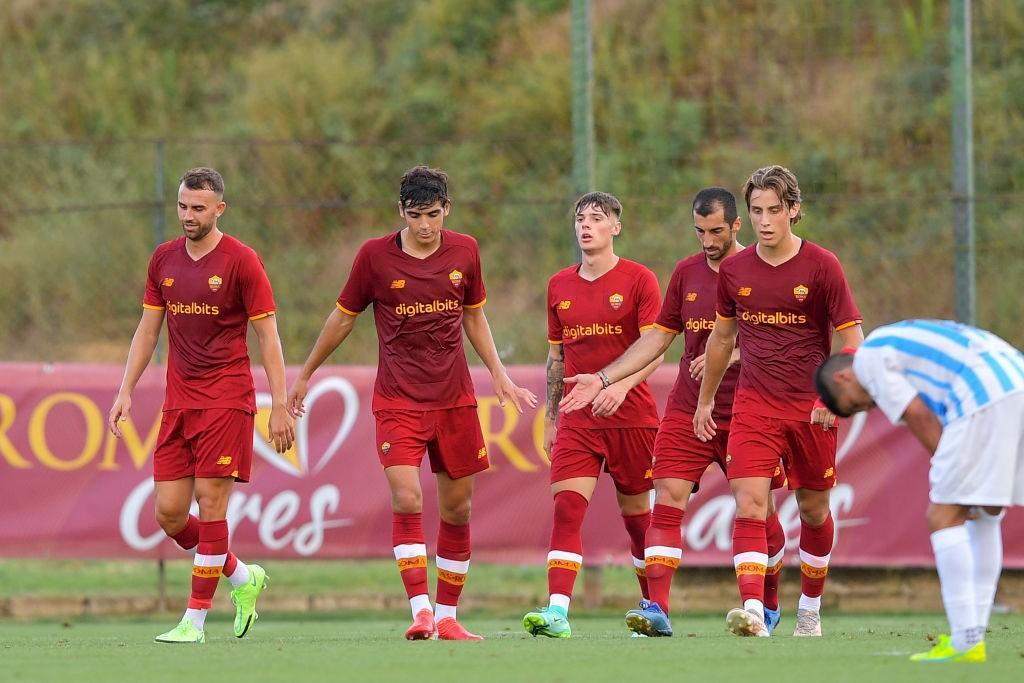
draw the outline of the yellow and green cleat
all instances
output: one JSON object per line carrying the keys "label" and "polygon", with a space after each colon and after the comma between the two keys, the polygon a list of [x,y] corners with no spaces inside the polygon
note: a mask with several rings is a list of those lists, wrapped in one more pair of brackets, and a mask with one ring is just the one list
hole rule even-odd
{"label": "yellow and green cleat", "polygon": [[951,662],[974,663],[983,663],[987,661],[986,648],[984,641],[976,643],[972,648],[962,652],[955,649],[951,643],[950,635],[940,635],[936,644],[930,651],[914,654],[909,659],[915,662],[936,663]]}
{"label": "yellow and green cleat", "polygon": [[192,621],[186,615],[174,629],[155,637],[154,641],[159,643],[186,644],[203,644],[206,642],[205,637],[205,632],[196,628]]}
{"label": "yellow and green cleat", "polygon": [[232,590],[231,595],[231,601],[236,607],[236,613],[233,626],[235,638],[241,638],[245,636],[259,616],[255,608],[257,599],[260,594],[267,586],[267,578],[266,571],[258,565],[252,564],[248,566],[250,576],[246,583]]}

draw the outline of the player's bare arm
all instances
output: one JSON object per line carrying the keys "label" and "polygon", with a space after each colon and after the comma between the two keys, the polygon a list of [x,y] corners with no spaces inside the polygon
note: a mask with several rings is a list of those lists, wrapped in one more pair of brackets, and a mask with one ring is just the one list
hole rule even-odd
{"label": "player's bare arm", "polygon": [[[841,348],[858,349],[864,340],[863,327],[860,323],[849,326],[837,331],[841,341]],[[823,430],[827,431],[835,424],[837,417],[822,404],[817,400],[811,413],[810,420],[810,424],[821,424]]]}
{"label": "player's bare arm", "polygon": [[157,343],[165,315],[165,309],[144,308],[142,317],[132,340],[126,363],[125,372],[117,396],[108,416],[108,428],[115,437],[122,438],[122,433],[118,422],[127,419],[131,409],[131,394],[151,359]]}
{"label": "player's bare arm", "polygon": [[594,415],[600,417],[607,417],[614,415],[625,399],[629,391],[647,379],[663,361],[664,356],[660,355],[640,371],[613,383],[602,390],[594,400],[592,410]]}
{"label": "player's bare arm", "polygon": [[272,400],[272,405],[268,428],[270,440],[277,452],[284,453],[291,447],[294,441],[294,420],[287,410],[286,395],[285,365],[275,315],[268,315],[252,321],[260,350],[262,363],[269,383]]}
{"label": "player's bare arm", "polygon": [[336,307],[327,318],[321,331],[297,378],[288,393],[286,400],[286,405],[289,413],[296,418],[301,417],[305,412],[304,400],[308,390],[308,384],[313,374],[332,353],[336,350],[352,331],[357,317],[346,313]]}
{"label": "player's bare arm", "polygon": [[937,416],[926,405],[918,395],[912,400],[901,418],[910,430],[931,456],[935,454],[942,432],[942,425]]}
{"label": "player's bare arm", "polygon": [[522,415],[524,403],[533,409],[539,404],[536,395],[527,389],[517,386],[509,377],[497,353],[492,334],[482,307],[464,309],[462,325],[467,337],[491,374],[499,404],[504,407],[506,400],[511,400],[517,411]]}
{"label": "player's bare arm", "polygon": [[703,377],[694,418],[694,434],[703,441],[708,441],[715,436],[717,427],[712,417],[715,396],[730,362],[736,343],[738,328],[736,319],[717,317],[707,343],[705,353],[706,358]]}
{"label": "player's bare arm", "polygon": [[[638,339],[617,359],[601,371],[606,377],[610,385],[642,372],[654,362],[658,363],[677,335],[655,327],[644,331]],[[565,378],[565,384],[576,384],[571,392],[563,398],[559,404],[562,412],[572,412],[591,404],[602,391],[604,384],[598,374],[580,374]],[[646,375],[631,385],[630,389],[644,379]],[[656,363],[648,374],[656,368]]]}
{"label": "player's bare arm", "polygon": [[550,459],[552,445],[557,429],[558,406],[564,392],[564,347],[560,344],[550,344],[546,365],[546,405],[543,444],[544,451]]}
{"label": "player's bare arm", "polygon": [[[698,381],[702,380],[704,374],[704,370],[706,362],[706,353],[698,356],[691,362],[688,369],[692,378]],[[740,352],[737,346],[733,351],[730,357],[729,364],[730,367],[740,361]]]}

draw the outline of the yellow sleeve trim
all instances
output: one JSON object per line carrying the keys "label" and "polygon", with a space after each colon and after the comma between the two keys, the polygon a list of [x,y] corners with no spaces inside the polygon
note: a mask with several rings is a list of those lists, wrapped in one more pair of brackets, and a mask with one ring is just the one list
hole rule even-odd
{"label": "yellow sleeve trim", "polygon": [[642,332],[652,329],[656,326],[652,323],[653,324],[644,325],[639,327],[639,331]]}
{"label": "yellow sleeve trim", "polygon": [[465,304],[464,307],[467,308],[473,309],[482,307],[486,302],[486,297],[485,299],[475,304]]}
{"label": "yellow sleeve trim", "polygon": [[156,306],[143,303],[143,309],[158,310],[162,311],[166,309],[165,308],[164,306]]}
{"label": "yellow sleeve trim", "polygon": [[719,313],[716,310],[716,318],[717,318],[725,320],[734,320],[736,316],[724,316]]}
{"label": "yellow sleeve trim", "polygon": [[564,341],[558,340],[550,340],[549,338],[548,342],[552,345],[562,345]]}
{"label": "yellow sleeve trim", "polygon": [[661,325],[655,322],[653,326],[655,328],[671,334],[676,335],[680,334],[680,331],[675,330]]}
{"label": "yellow sleeve trim", "polygon": [[854,320],[843,324],[835,328],[837,332],[848,328],[862,323],[862,320]]}
{"label": "yellow sleeve trim", "polygon": [[351,311],[342,306],[340,303],[336,303],[337,308],[344,313],[353,317],[357,317],[360,313]]}
{"label": "yellow sleeve trim", "polygon": [[265,318],[271,316],[275,315],[275,311],[271,311],[264,313],[249,317],[249,321],[253,321]]}

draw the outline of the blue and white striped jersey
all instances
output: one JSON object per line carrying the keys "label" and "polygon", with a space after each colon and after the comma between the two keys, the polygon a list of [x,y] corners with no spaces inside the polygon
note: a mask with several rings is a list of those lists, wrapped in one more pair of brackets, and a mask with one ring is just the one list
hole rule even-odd
{"label": "blue and white striped jersey", "polygon": [[899,422],[908,405],[918,395],[945,425],[968,415],[1012,393],[1024,391],[1024,355],[1008,343],[990,332],[955,322],[942,320],[909,320],[877,328],[869,334],[854,358],[853,370],[858,379],[880,408],[893,423]]}

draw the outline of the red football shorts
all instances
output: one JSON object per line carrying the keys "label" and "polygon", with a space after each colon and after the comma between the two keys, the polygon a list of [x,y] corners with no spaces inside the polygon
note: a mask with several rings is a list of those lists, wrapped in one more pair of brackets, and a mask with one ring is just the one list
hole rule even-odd
{"label": "red football shorts", "polygon": [[432,473],[445,472],[453,480],[485,471],[490,465],[475,405],[446,409],[425,411],[387,410],[375,412],[378,456],[384,468],[399,465],[420,466],[425,450],[429,457]]}
{"label": "red football shorts", "polygon": [[[698,491],[701,478],[711,464],[717,465],[725,475],[726,471],[727,445],[730,433],[729,424],[719,421],[715,436],[711,441],[703,442],[694,435],[693,415],[680,412],[669,412],[662,421],[655,441],[653,479],[675,478],[693,482],[692,494]],[[771,484],[772,490],[786,486],[786,476],[777,459]]]}
{"label": "red football shorts", "polygon": [[617,490],[624,495],[635,495],[652,489],[652,457],[657,429],[644,427],[599,429],[567,427],[558,429],[552,449],[550,481],[554,483],[576,477],[598,477],[602,469],[610,474]]}
{"label": "red football shorts", "polygon": [[254,415],[243,410],[227,408],[167,410],[163,412],[153,459],[154,481],[170,481],[189,477],[204,478],[232,478],[241,482],[249,482],[252,461],[254,432]]}
{"label": "red football shorts", "polygon": [[791,420],[740,413],[733,416],[728,444],[727,473],[729,479],[748,477],[772,477],[780,458],[789,481],[789,489],[829,490],[837,484],[836,470],[837,428],[823,430],[820,425],[811,425],[809,421]]}

